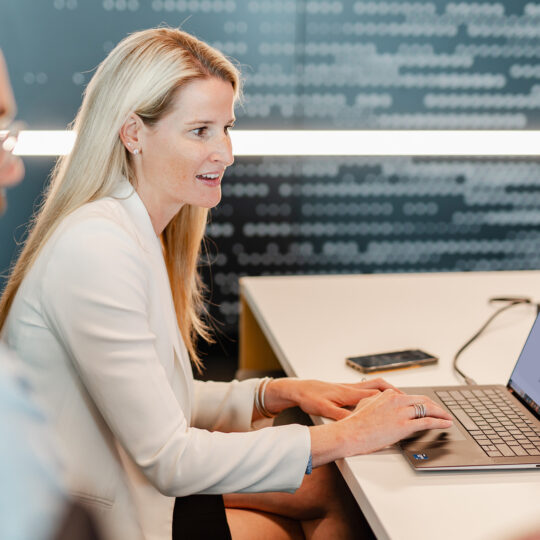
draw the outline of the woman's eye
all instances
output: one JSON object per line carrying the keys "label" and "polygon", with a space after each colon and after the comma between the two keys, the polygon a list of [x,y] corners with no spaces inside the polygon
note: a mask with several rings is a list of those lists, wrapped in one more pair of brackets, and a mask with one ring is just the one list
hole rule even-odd
{"label": "woman's eye", "polygon": [[194,130],[193,131],[197,136],[201,137],[205,135],[207,131],[207,127],[199,127],[201,128],[197,128]]}
{"label": "woman's eye", "polygon": [[232,129],[234,128],[234,125],[227,125],[229,126],[225,126],[225,132],[227,133]]}

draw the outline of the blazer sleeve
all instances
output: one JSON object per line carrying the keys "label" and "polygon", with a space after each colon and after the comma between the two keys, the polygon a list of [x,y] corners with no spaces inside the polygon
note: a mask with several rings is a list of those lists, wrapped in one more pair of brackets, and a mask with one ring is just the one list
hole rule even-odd
{"label": "blazer sleeve", "polygon": [[[60,234],[53,247],[42,277],[41,302],[45,320],[70,357],[86,390],[117,439],[150,481],[165,495],[182,496],[194,493],[218,493],[274,491],[295,491],[301,484],[310,452],[310,437],[308,428],[298,425],[284,426],[243,433],[221,433],[190,427],[172,390],[155,348],[155,338],[148,321],[148,281],[151,277],[147,253],[123,227],[105,218],[94,217],[74,224]],[[246,421],[240,420],[236,425],[243,426]]]}
{"label": "blazer sleeve", "polygon": [[250,430],[253,426],[251,421],[254,402],[254,395],[259,379],[249,379],[244,381],[220,382],[210,381],[204,382],[195,380],[194,397],[192,416],[192,425],[201,428],[212,431],[231,432],[242,432]]}

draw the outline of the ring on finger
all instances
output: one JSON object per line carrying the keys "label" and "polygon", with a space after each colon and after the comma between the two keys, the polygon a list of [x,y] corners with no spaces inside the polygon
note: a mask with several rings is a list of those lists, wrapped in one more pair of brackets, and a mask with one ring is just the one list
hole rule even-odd
{"label": "ring on finger", "polygon": [[415,415],[414,417],[415,419],[424,418],[426,415],[426,409],[424,404],[422,403],[414,403],[413,406],[415,411]]}

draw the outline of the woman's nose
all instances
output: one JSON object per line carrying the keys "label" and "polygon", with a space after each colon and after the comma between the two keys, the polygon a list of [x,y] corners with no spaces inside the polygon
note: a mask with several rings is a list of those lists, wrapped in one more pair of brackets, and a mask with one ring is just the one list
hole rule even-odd
{"label": "woman's nose", "polygon": [[234,163],[234,158],[231,141],[228,136],[219,142],[216,146],[213,153],[212,157],[212,161],[223,163],[227,167]]}

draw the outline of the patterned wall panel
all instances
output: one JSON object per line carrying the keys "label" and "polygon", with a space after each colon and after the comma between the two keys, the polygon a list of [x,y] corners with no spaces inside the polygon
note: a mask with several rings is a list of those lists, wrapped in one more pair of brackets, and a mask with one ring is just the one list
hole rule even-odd
{"label": "patterned wall panel", "polygon": [[276,158],[244,159],[234,165],[223,186],[223,202],[214,212],[208,232],[216,247],[211,250],[214,298],[222,298],[220,318],[234,326],[237,312],[237,275],[278,274],[416,272],[470,270],[530,269],[540,267],[540,162],[533,160],[512,160],[388,158],[352,158],[314,158],[304,159]]}
{"label": "patterned wall panel", "polygon": [[[540,3],[516,0],[500,2],[281,0],[49,0],[40,2],[0,0],[0,44],[7,57],[22,117],[31,127],[63,129],[73,118],[93,69],[126,33],[162,23],[180,26],[213,44],[238,61],[245,76],[245,100],[238,110],[238,127],[245,129],[300,128],[401,129],[540,129]],[[532,159],[318,158],[243,158],[237,160],[224,179],[222,204],[214,211],[208,230],[213,271],[203,271],[212,288],[215,318],[225,322],[225,332],[235,334],[239,274],[336,273],[539,268],[540,162]],[[7,229],[25,222],[37,193],[45,180],[50,161],[30,159],[26,184],[13,193],[11,209],[1,228],[0,268],[6,268],[15,249]]]}

